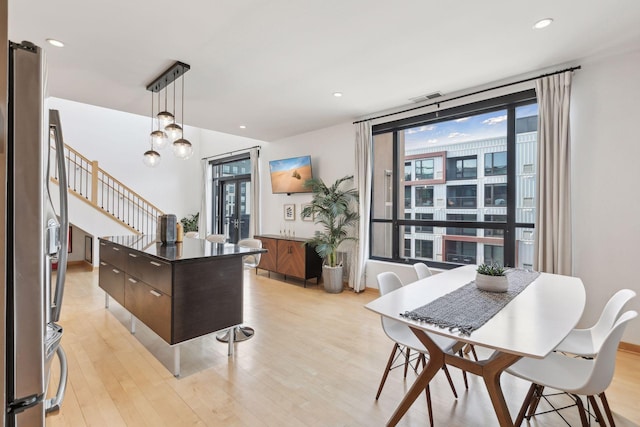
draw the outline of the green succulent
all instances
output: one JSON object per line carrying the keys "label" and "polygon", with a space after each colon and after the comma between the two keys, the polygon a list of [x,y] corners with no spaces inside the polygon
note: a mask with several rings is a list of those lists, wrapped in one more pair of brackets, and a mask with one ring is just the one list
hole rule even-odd
{"label": "green succulent", "polygon": [[498,264],[493,263],[491,264],[482,264],[478,266],[477,271],[480,274],[491,276],[504,276],[506,269]]}

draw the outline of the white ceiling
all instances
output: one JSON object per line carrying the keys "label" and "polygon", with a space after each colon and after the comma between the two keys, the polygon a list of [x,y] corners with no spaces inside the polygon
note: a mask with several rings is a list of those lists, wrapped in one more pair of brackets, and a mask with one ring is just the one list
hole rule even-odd
{"label": "white ceiling", "polygon": [[[28,40],[46,49],[49,68],[49,95],[142,115],[150,115],[151,93],[144,88],[178,59],[192,67],[185,77],[185,123],[192,126],[269,141],[349,121],[374,112],[409,104],[410,98],[438,91],[448,93],[587,57],[605,55],[612,51],[637,49],[640,45],[640,0],[493,0],[479,1],[405,0],[121,0],[99,1],[75,0],[9,0],[9,39],[16,42]],[[556,20],[545,30],[532,30],[533,23],[547,16]],[[67,47],[57,49],[45,43],[47,37],[64,41]],[[340,99],[331,95],[336,90],[345,93]]]}

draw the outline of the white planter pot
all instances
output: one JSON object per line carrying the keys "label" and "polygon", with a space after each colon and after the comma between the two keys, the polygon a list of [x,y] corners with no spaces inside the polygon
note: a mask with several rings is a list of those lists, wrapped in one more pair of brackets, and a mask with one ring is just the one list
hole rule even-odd
{"label": "white planter pot", "polygon": [[491,276],[477,273],[475,281],[477,288],[485,291],[494,292],[507,292],[509,284],[508,281],[507,276]]}
{"label": "white planter pot", "polygon": [[325,291],[329,293],[339,293],[343,291],[343,266],[330,267],[323,264],[323,282]]}

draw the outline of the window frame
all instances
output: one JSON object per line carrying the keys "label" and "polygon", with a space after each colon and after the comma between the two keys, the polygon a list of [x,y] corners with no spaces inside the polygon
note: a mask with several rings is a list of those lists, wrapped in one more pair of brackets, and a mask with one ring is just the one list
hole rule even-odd
{"label": "window frame", "polygon": [[[402,119],[374,125],[371,130],[375,140],[375,135],[391,134],[393,156],[392,187],[392,201],[391,218],[378,218],[372,213],[369,224],[369,251],[373,255],[373,230],[375,225],[391,224],[391,257],[370,255],[370,259],[407,264],[411,264],[420,260],[400,257],[400,238],[400,227],[415,226],[471,228],[503,230],[504,257],[505,265],[514,266],[516,262],[516,228],[535,229],[535,223],[516,223],[516,108],[537,102],[535,90],[530,89],[497,97],[444,109]],[[398,150],[398,132],[422,125],[427,125],[466,117],[470,115],[488,113],[500,110],[507,110],[507,218],[506,222],[488,222],[482,221],[468,222],[404,219],[404,199],[400,210],[398,203],[405,195],[400,193],[399,177],[404,177],[404,161],[400,170],[399,162],[400,154]],[[459,264],[435,261],[426,261],[427,265],[435,268],[448,269],[457,268]],[[451,181],[451,177],[444,177],[436,183]],[[447,167],[445,154],[444,161],[443,175],[446,175]],[[423,155],[415,155],[411,158],[427,157]],[[476,176],[479,165],[476,157]],[[372,187],[372,196],[376,189]],[[443,260],[447,256],[443,251]],[[411,159],[406,155],[405,161]],[[402,211],[402,219],[398,216]]]}

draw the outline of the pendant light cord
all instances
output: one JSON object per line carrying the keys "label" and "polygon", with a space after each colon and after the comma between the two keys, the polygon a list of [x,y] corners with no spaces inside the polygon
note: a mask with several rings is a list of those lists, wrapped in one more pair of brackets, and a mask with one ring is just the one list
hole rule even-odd
{"label": "pendant light cord", "polygon": [[184,138],[184,72],[181,77],[182,84],[181,103],[181,113],[182,121],[181,138],[185,139]]}

